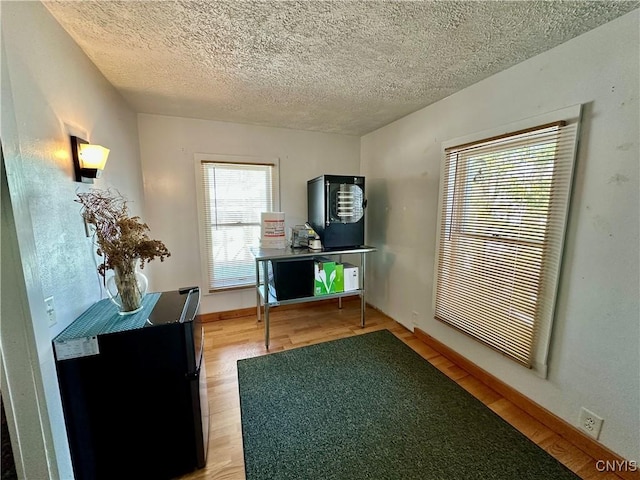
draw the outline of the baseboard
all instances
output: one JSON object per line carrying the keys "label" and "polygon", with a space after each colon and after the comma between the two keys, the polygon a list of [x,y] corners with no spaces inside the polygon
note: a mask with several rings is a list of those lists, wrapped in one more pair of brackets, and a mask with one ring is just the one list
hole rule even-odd
{"label": "baseboard", "polygon": [[215,312],[211,312],[197,315],[201,322],[206,323],[225,320],[250,316],[256,316],[256,307],[248,307],[250,308],[245,308],[226,311]]}
{"label": "baseboard", "polygon": [[[256,316],[256,306],[245,308],[225,311],[205,313],[198,316],[202,323],[206,323],[231,319],[252,316]],[[270,307],[270,310],[276,310],[281,311],[293,309],[308,308],[316,308],[322,305],[332,303],[337,304],[338,300],[336,299],[326,299],[324,300],[317,300],[295,304],[280,305],[274,307]],[[342,297],[343,304],[356,301],[360,302],[360,297],[356,296]]]}
{"label": "baseboard", "polygon": [[[617,465],[630,465],[628,461],[557,416],[505,383],[476,365],[466,358],[418,328],[414,328],[414,333],[418,339],[439,353],[476,378],[552,430],[595,459]],[[635,471],[616,470],[615,474],[627,480],[640,480],[640,471],[636,469]]]}

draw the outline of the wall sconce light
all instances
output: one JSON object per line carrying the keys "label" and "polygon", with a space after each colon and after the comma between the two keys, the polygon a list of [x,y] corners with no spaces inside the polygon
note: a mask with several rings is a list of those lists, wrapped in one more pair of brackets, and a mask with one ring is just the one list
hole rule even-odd
{"label": "wall sconce light", "polygon": [[86,141],[75,136],[71,136],[71,148],[74,165],[75,177],[75,182],[92,183],[95,178],[99,178],[105,166],[110,150],[99,145],[90,144]]}

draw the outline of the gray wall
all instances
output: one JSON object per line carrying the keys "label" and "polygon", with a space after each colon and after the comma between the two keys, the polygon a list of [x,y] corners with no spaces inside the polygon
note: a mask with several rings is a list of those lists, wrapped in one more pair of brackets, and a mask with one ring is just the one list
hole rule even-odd
{"label": "gray wall", "polygon": [[[201,257],[196,196],[196,153],[250,156],[268,160],[279,159],[280,209],[284,212],[287,227],[307,221],[306,181],[322,174],[357,174],[360,166],[360,137],[212,121],[146,114],[139,114],[140,147],[144,178],[147,220],[157,238],[161,238],[172,252],[171,263],[153,263],[144,269],[151,278],[152,289],[163,291],[187,285],[200,285],[204,293],[207,289],[203,279],[206,275],[206,263]],[[255,306],[256,299],[254,288],[249,288],[211,294],[203,293],[200,313],[230,310]]]}
{"label": "gray wall", "polygon": [[[639,14],[637,10],[363,137],[361,147],[361,169],[369,185],[368,242],[380,248],[372,257],[367,298],[383,311],[410,328],[420,328],[575,426],[582,405],[605,419],[600,442],[629,459],[636,460],[640,447],[640,399],[639,316],[639,143]],[[433,288],[440,168],[444,142],[577,104],[584,104],[581,144],[578,155],[547,379],[543,379],[433,318]]]}
{"label": "gray wall", "polygon": [[[74,182],[69,140],[70,133],[112,149],[103,177],[94,186],[102,188],[114,187],[129,199],[134,213],[143,213],[143,194],[136,117],[120,96],[39,2],[2,2],[2,121],[0,134],[4,153],[9,198],[12,204],[13,222],[6,222],[3,214],[3,226],[14,230],[19,256],[11,255],[5,248],[3,231],[3,260],[13,258],[10,270],[24,277],[11,286],[10,297],[3,268],[2,313],[3,389],[10,421],[19,429],[17,456],[25,478],[46,478],[42,472],[49,469],[49,475],[68,478],[72,476],[50,340],[102,295],[90,238],[86,239],[75,192],[87,190],[88,186]],[[49,329],[43,299],[53,295],[58,323]],[[8,195],[3,191],[3,204]]]}

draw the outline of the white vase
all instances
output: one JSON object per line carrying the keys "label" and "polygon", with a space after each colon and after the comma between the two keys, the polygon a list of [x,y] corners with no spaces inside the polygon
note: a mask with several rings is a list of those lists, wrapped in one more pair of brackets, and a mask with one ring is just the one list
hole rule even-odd
{"label": "white vase", "polygon": [[113,268],[113,275],[106,280],[106,291],[111,301],[118,306],[120,315],[127,315],[139,312],[142,308],[142,300],[147,291],[148,283],[147,277],[136,269],[137,259],[127,263]]}

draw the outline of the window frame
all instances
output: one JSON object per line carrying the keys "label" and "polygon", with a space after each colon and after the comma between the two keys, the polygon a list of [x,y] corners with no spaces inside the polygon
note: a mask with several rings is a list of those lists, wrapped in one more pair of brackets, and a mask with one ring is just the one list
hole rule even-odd
{"label": "window frame", "polygon": [[[505,137],[509,137],[515,133],[549,124],[564,122],[575,126],[576,130],[575,140],[572,147],[569,177],[569,184],[561,203],[565,210],[559,213],[563,214],[564,222],[558,233],[560,237],[560,248],[558,257],[553,265],[556,273],[549,283],[553,285],[545,291],[547,303],[551,305],[551,314],[547,325],[539,325],[533,349],[530,368],[539,376],[546,378],[548,365],[548,355],[559,285],[559,278],[562,268],[562,253],[565,240],[569,217],[570,199],[579,141],[579,128],[582,109],[582,105],[576,105],[496,128],[449,140],[442,144],[441,172],[438,199],[438,221],[436,235],[436,254],[434,266],[434,277],[432,301],[432,307],[435,314],[436,308],[438,285],[438,273],[440,258],[444,252],[441,245],[441,233],[444,221],[447,228],[455,228],[443,207],[446,200],[443,196],[446,191],[446,183],[447,150],[458,148],[480,142],[495,140]],[[481,343],[486,344],[467,333],[463,332]],[[443,324],[456,328],[448,323]],[[455,184],[455,176],[451,181]]]}
{"label": "window frame", "polygon": [[[199,247],[200,251],[201,289],[204,295],[209,295],[228,291],[249,289],[255,287],[255,278],[250,279],[246,284],[214,287],[209,282],[210,277],[209,268],[209,250],[207,244],[207,218],[202,163],[214,163],[244,165],[272,165],[272,205],[273,211],[280,211],[280,190],[279,157],[264,157],[244,155],[220,154],[194,153],[194,161],[196,190],[196,199],[198,215]],[[259,241],[256,237],[256,246]],[[255,272],[251,275],[255,277]],[[213,264],[213,258],[210,263]]]}

